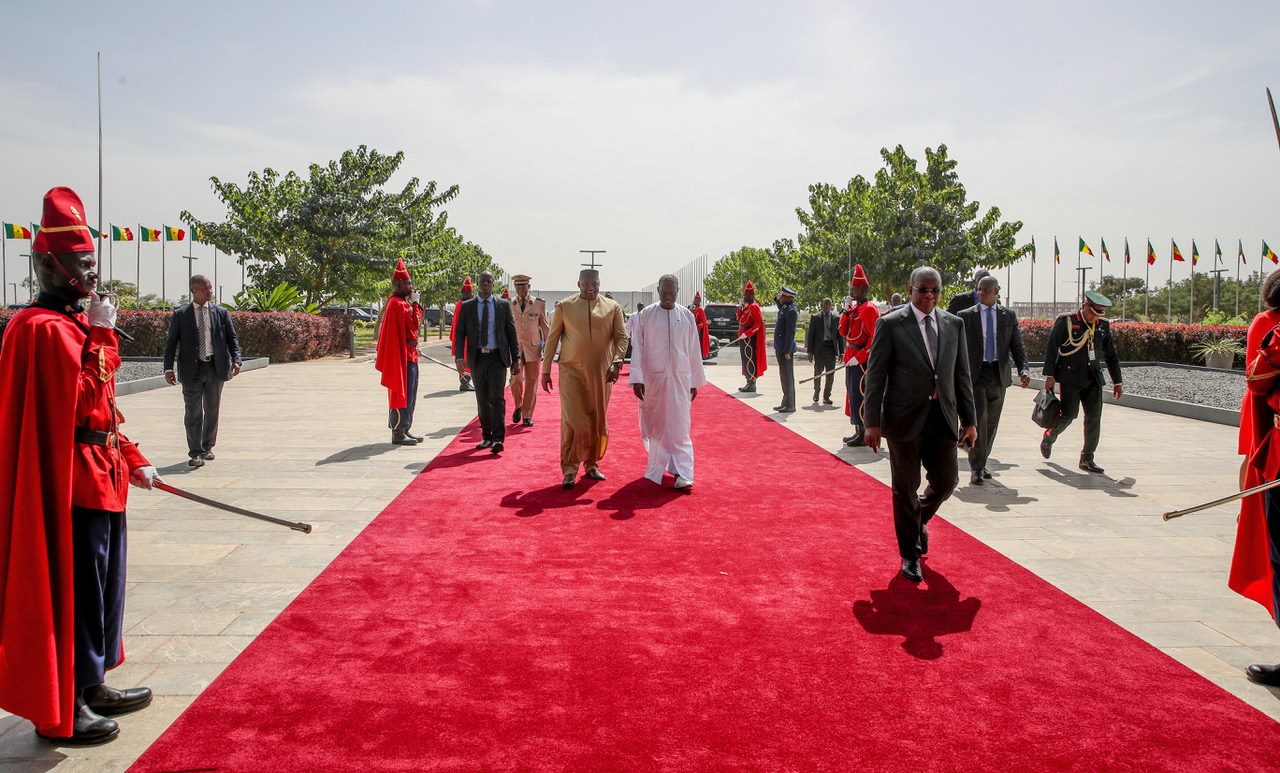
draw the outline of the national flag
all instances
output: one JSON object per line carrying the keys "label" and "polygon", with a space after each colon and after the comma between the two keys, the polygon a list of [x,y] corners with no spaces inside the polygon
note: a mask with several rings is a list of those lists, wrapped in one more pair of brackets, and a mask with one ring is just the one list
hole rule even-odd
{"label": "national flag", "polygon": [[1131,261],[1130,249],[1126,236],[1125,241],[1124,253],[1125,259],[1125,264],[1128,265]]}
{"label": "national flag", "polygon": [[1037,250],[1035,240],[1032,236],[1031,245],[1031,259],[1034,264],[1036,262],[1037,254]]}
{"label": "national flag", "polygon": [[192,239],[198,242],[205,243],[206,239],[206,235],[204,229],[200,226],[192,226]]}
{"label": "national flag", "polygon": [[92,239],[99,239],[102,233],[90,225],[88,227],[90,231]]}
{"label": "national flag", "polygon": [[1148,242],[1147,259],[1148,265],[1153,265],[1156,261],[1157,257],[1153,247],[1149,239],[1148,238]]}
{"label": "national flag", "polygon": [[134,234],[131,228],[120,228],[113,225],[111,227],[111,241],[134,241]]}
{"label": "national flag", "polygon": [[1263,249],[1262,256],[1269,259],[1274,263],[1280,263],[1280,259],[1271,249],[1264,240],[1262,245]]}
{"label": "national flag", "polygon": [[164,228],[166,241],[180,241],[186,238],[186,231],[182,229],[170,227],[166,225]]}
{"label": "national flag", "polygon": [[1185,259],[1177,246],[1175,241],[1171,239],[1171,245],[1172,261],[1185,262]]}
{"label": "national flag", "polygon": [[30,239],[34,236],[31,231],[17,224],[4,223],[4,236],[8,239]]}
{"label": "national flag", "polygon": [[1241,260],[1242,264],[1247,265],[1247,259],[1243,247],[1242,240],[1238,240],[1238,254]]}
{"label": "national flag", "polygon": [[1054,256],[1055,264],[1060,263],[1060,252],[1058,243],[1056,237],[1054,237]]}
{"label": "national flag", "polygon": [[1105,242],[1105,238],[1101,238],[1101,249],[1106,261],[1110,262],[1111,260],[1108,249]]}
{"label": "national flag", "polygon": [[1192,263],[1194,267],[1197,264],[1199,259],[1198,249],[1195,241],[1193,238]]}
{"label": "national flag", "polygon": [[1092,257],[1094,254],[1089,246],[1082,238],[1079,238],[1079,243],[1078,252],[1088,255]]}
{"label": "national flag", "polygon": [[40,228],[38,224],[32,223],[30,231],[33,237],[38,233]]}
{"label": "national flag", "polygon": [[1215,266],[1222,261],[1222,252],[1218,241],[1215,237]]}
{"label": "national flag", "polygon": [[140,232],[141,241],[146,242],[158,242],[161,238],[161,234],[160,230],[142,226],[140,226]]}

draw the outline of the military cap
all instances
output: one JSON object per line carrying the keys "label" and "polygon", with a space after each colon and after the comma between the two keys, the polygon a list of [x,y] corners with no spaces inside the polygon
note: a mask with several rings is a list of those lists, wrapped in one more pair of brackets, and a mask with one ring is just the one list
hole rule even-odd
{"label": "military cap", "polygon": [[1097,291],[1089,291],[1084,294],[1085,299],[1093,305],[1104,308],[1109,308],[1113,306],[1113,302],[1103,294]]}

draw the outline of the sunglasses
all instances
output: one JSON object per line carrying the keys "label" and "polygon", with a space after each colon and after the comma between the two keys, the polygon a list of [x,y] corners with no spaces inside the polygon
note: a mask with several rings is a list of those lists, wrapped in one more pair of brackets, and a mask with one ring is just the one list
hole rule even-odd
{"label": "sunglasses", "polygon": [[925,294],[940,295],[941,289],[940,287],[915,287],[914,290],[921,294]]}
{"label": "sunglasses", "polygon": [[1096,315],[1101,316],[1105,316],[1107,312],[1107,308],[1095,306],[1091,304],[1087,304],[1087,309]]}

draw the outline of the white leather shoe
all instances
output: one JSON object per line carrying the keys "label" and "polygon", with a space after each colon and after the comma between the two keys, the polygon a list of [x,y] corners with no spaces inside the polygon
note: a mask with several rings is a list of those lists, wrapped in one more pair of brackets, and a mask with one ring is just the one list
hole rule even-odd
{"label": "white leather shoe", "polygon": [[674,487],[677,489],[691,489],[693,486],[693,481],[684,478],[680,476],[676,476]]}

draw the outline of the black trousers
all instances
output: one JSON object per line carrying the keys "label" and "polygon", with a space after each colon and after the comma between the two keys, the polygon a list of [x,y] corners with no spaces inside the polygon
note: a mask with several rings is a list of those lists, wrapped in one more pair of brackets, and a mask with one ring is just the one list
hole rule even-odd
{"label": "black trousers", "polygon": [[126,530],[124,513],[73,507],[72,524],[75,618],[75,688],[79,690],[105,683],[105,671],[119,664],[122,650],[124,602],[126,579]]}
{"label": "black trousers", "polygon": [[781,403],[782,408],[795,409],[795,396],[794,355],[790,358],[782,354],[777,354],[778,368],[783,397]]}
{"label": "black trousers", "polygon": [[1280,489],[1273,488],[1265,492],[1264,507],[1265,517],[1269,546],[1269,556],[1272,572],[1272,588],[1273,618],[1280,626]]}
{"label": "black trousers", "polygon": [[862,413],[863,399],[862,382],[864,371],[862,366],[856,360],[850,359],[845,370],[846,390],[848,402],[850,423],[856,426],[863,426]]}
{"label": "black trousers", "polygon": [[397,434],[407,433],[412,427],[417,397],[417,392],[419,380],[419,363],[415,361],[406,361],[406,408],[389,410],[389,427]]}
{"label": "black trousers", "polygon": [[[948,427],[937,400],[931,400],[927,409],[929,413],[922,432],[914,439],[906,441],[886,440],[889,449],[895,529],[901,557],[905,559],[917,559],[920,555],[920,536],[923,526],[927,524],[956,487],[958,470],[956,429]],[[923,496],[918,493],[923,465],[927,485]]]}
{"label": "black trousers", "polygon": [[506,410],[505,393],[507,370],[499,353],[495,351],[488,354],[479,354],[472,366],[472,373],[479,419],[481,425],[483,441],[505,442],[505,414]]}
{"label": "black trousers", "polygon": [[999,367],[994,364],[981,364],[974,386],[978,438],[977,442],[969,454],[970,472],[979,473],[985,468],[993,447],[1005,397],[1005,388],[1001,381]]}
{"label": "black trousers", "polygon": [[191,382],[182,382],[182,388],[185,410],[184,420],[189,457],[194,458],[205,452],[211,451],[216,443],[221,395],[225,382],[217,376],[213,362],[198,361],[195,379]]}
{"label": "black trousers", "polygon": [[758,354],[755,350],[754,339],[744,339],[740,344],[740,356],[742,364],[742,370],[746,378],[746,386],[750,387],[754,385],[756,380],[756,358]]}
{"label": "black trousers", "polygon": [[1079,414],[1082,404],[1084,409],[1084,443],[1081,453],[1081,460],[1092,460],[1100,439],[1101,416],[1103,404],[1102,385],[1095,380],[1087,386],[1082,387],[1062,385],[1061,394],[1061,416],[1050,434],[1054,442]]}
{"label": "black trousers", "polygon": [[827,373],[824,384],[822,379],[814,379],[814,402],[818,400],[820,384],[823,384],[823,399],[830,400],[834,381],[834,374],[829,372],[836,366],[836,352],[833,344],[827,342],[818,345],[813,353],[814,359],[814,376],[823,373]]}

